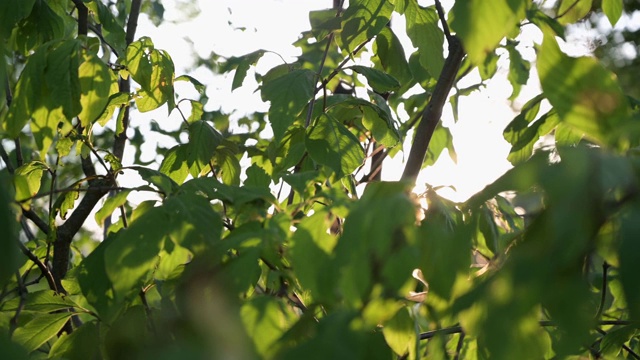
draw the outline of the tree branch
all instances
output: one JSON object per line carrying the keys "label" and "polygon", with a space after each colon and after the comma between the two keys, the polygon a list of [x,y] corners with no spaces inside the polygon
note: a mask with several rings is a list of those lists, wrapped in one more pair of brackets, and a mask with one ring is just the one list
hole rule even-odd
{"label": "tree branch", "polygon": [[431,138],[441,117],[443,108],[449,93],[455,81],[457,73],[465,53],[458,37],[452,36],[449,45],[449,53],[435,88],[428,105],[423,113],[422,119],[416,130],[415,136],[403,174],[401,179],[415,182],[416,178],[422,167]]}
{"label": "tree branch", "polygon": [[[113,147],[113,154],[122,161],[127,138],[127,130],[129,126],[129,106],[122,106],[119,110],[124,112],[122,119],[122,131],[118,134],[116,134]],[[132,0],[131,7],[127,23],[126,36],[126,46],[130,45],[134,40],[139,18],[141,5],[141,0]],[[119,82],[119,91],[123,93],[131,93],[130,78],[125,79],[121,78]]]}
{"label": "tree branch", "polygon": [[[65,223],[58,227],[54,244],[53,273],[56,285],[60,291],[64,291],[61,281],[67,273],[70,257],[70,247],[74,236],[80,229],[91,212],[102,197],[108,193],[109,189],[115,185],[113,178],[98,178],[90,181],[90,185],[80,203]],[[136,32],[138,19],[140,12],[141,0],[133,0],[127,25],[126,37],[127,45],[132,42]],[[114,155],[121,159],[124,152],[124,145],[126,141],[126,131],[128,124],[128,109],[127,107],[124,119],[125,125],[123,132],[114,140]],[[84,30],[86,35],[86,29],[82,29],[82,15],[81,8],[86,6],[79,0],[74,0],[79,12],[79,34]],[[120,81],[120,91],[130,92],[130,87],[127,81],[123,88],[124,80]],[[85,169],[85,163],[83,160],[83,169]],[[90,161],[90,157],[86,158]]]}

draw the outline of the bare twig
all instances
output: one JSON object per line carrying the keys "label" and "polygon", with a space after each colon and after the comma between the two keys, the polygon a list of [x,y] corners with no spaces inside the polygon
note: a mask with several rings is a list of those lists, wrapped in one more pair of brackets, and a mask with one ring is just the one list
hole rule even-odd
{"label": "bare twig", "polygon": [[610,266],[605,260],[602,265],[602,277],[603,275],[601,290],[601,297],[600,302],[595,318],[598,319],[600,318],[604,309],[606,299],[607,289],[607,281],[608,281],[607,277],[608,269]]}
{"label": "bare twig", "polygon": [[18,286],[19,302],[14,315],[11,319],[10,322],[9,334],[11,335],[15,330],[18,326],[18,320],[21,312],[24,306],[26,300],[26,296],[28,292],[26,287],[20,274],[19,271],[15,271],[15,275]]}
{"label": "bare twig", "polygon": [[58,293],[58,288],[55,280],[53,275],[45,264],[23,244],[19,241],[17,241],[19,248],[23,254],[37,266],[40,271],[47,281],[49,288],[54,291]]}
{"label": "bare twig", "polygon": [[452,36],[449,29],[443,7],[442,6],[440,0],[435,0],[436,11],[437,11],[442,27],[443,27],[443,31],[448,42],[450,43],[452,40]]}

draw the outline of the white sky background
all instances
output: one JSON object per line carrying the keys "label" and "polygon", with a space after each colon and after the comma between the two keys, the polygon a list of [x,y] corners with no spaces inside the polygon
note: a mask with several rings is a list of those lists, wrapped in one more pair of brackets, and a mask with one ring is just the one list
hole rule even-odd
{"label": "white sky background", "polygon": [[[198,0],[195,8],[191,1],[164,0],[166,23],[157,28],[144,19],[140,21],[137,36],[150,36],[157,48],[168,50],[176,66],[176,75],[180,75],[194,63],[193,49],[205,59],[211,51],[224,56],[238,56],[260,49],[277,52],[289,63],[301,52],[292,45],[302,31],[309,30],[308,11],[331,8],[332,0]],[[452,132],[458,160],[456,165],[444,152],[435,165],[424,170],[418,179],[417,191],[424,189],[423,184],[453,186],[458,190],[444,189],[439,193],[455,201],[463,201],[503,174],[511,166],[506,159],[511,146],[502,138],[502,130],[516,115],[507,99],[511,93],[511,86],[507,80],[508,62],[501,58],[497,75],[487,83],[486,89],[461,98],[459,104],[459,122],[454,124],[450,105],[445,105],[443,122]],[[232,74],[226,77],[214,77],[207,71],[201,69],[188,73],[208,86],[209,103],[206,110],[222,109],[226,113],[234,112],[232,119],[257,110],[266,111],[269,105],[261,102],[252,71],[248,73],[244,86],[231,93]],[[159,122],[163,127],[176,128],[181,125],[176,111],[167,119],[165,107],[152,113],[133,116],[134,124],[142,124],[152,118]],[[534,60],[533,40],[540,42],[540,35],[533,26],[525,26],[523,30],[528,40],[521,43],[520,49],[525,59]],[[540,91],[534,64],[532,64],[529,85],[523,88],[514,106],[519,107]],[[403,153],[399,154],[383,168],[383,180],[398,180],[403,170]],[[262,73],[283,62],[276,54],[267,54],[258,63],[257,72]],[[395,16],[391,24],[400,30],[395,32],[400,36],[404,33],[404,19]],[[584,46],[576,46],[574,53],[584,54],[586,50]],[[404,45],[407,56],[412,50],[408,38]],[[152,138],[146,145],[149,151],[156,147]],[[477,79],[459,84],[461,88],[473,84]],[[184,12],[197,10],[197,15],[191,18]],[[194,96],[177,88],[178,93],[183,96]],[[421,6],[432,5],[433,1],[420,1]],[[444,0],[445,9],[453,2]]]}

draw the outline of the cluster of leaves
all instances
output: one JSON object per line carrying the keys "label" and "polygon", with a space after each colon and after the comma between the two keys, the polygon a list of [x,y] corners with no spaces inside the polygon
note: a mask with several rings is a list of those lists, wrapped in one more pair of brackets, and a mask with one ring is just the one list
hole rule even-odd
{"label": "cluster of leaves", "polygon": [[[117,359],[140,358],[432,358],[560,358],[579,356],[638,358],[640,307],[640,218],[639,111],[636,100],[624,94],[613,74],[591,57],[570,58],[559,47],[566,26],[581,20],[595,9],[591,1],[562,0],[553,6],[522,0],[479,1],[458,0],[447,15],[439,5],[423,7],[415,0],[351,0],[344,10],[340,7],[309,13],[311,28],[296,43],[303,55],[256,77],[263,100],[271,103],[267,113],[255,113],[231,127],[228,115],[207,110],[204,84],[187,75],[177,76],[171,56],[146,37],[134,38],[139,14],[144,10],[161,22],[161,3],[136,0],[3,0],[0,30],[1,129],[0,227],[5,235],[0,243],[0,347],[7,358]],[[535,62],[542,92],[528,102],[504,131],[514,168],[464,203],[452,203],[431,188],[420,196],[412,194],[413,177],[397,182],[379,181],[385,158],[402,153],[406,137],[426,150],[418,167],[432,165],[445,150],[455,158],[451,132],[436,120],[426,138],[419,125],[442,111],[435,99],[448,99],[456,114],[458,99],[496,76],[499,56],[508,60],[514,100],[528,79],[531,64],[518,53],[519,29],[534,25],[544,34]],[[182,114],[183,127],[171,132],[154,123],[152,131],[176,139],[174,148],[159,149],[161,164],[123,163],[124,145],[138,149],[147,135],[129,126],[131,115],[164,107]],[[200,59],[218,73],[233,73],[233,89],[239,88],[265,49],[241,57]],[[603,0],[602,9],[613,23],[622,13],[622,0]],[[178,98],[173,83],[187,81],[201,97],[196,99]],[[123,173],[136,173],[147,185],[130,188],[118,180]],[[104,228],[104,239],[81,228],[90,215]],[[134,206],[129,200],[134,192],[149,192],[157,196]],[[478,74],[480,83],[460,90],[454,82]],[[556,144],[534,151],[541,136],[552,134]],[[397,32],[405,32],[415,49],[407,56]],[[406,29],[388,27],[392,15],[405,17]],[[467,56],[455,56],[459,38]],[[369,51],[371,62],[356,61]],[[273,137],[263,136],[268,125]]]}

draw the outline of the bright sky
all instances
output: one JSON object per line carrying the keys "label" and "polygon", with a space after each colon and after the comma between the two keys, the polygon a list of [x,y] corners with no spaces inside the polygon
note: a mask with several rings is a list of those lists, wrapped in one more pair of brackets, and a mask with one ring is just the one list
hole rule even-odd
{"label": "bright sky", "polygon": [[[145,21],[141,21],[137,36],[151,36],[157,48],[168,50],[176,65],[177,75],[182,74],[193,62],[192,42],[197,53],[205,58],[212,51],[224,56],[242,55],[260,49],[270,50],[278,53],[288,62],[301,53],[292,44],[302,31],[309,29],[308,11],[329,8],[333,3],[329,0],[199,0],[195,8],[190,0],[169,0],[162,2],[166,8],[165,16],[169,21],[157,29]],[[506,79],[509,63],[502,60],[499,64],[498,75],[488,83],[486,88],[460,100],[459,109],[459,122],[454,124],[450,106],[444,106],[443,123],[452,130],[457,155],[457,165],[444,153],[435,165],[423,171],[417,182],[417,191],[421,191],[425,182],[434,186],[443,185],[453,185],[457,192],[445,188],[440,193],[456,201],[463,201],[505,172],[511,166],[506,159],[511,146],[502,138],[502,131],[515,115],[507,99],[511,93],[511,86]],[[220,108],[225,112],[235,112],[238,116],[258,110],[266,110],[269,106],[261,102],[250,72],[243,87],[230,94],[232,75],[225,78],[211,76],[207,71],[197,70],[191,74],[209,86],[208,94],[210,98],[209,109]],[[538,92],[537,75],[533,64],[529,85],[524,88],[514,106],[519,107]],[[384,168],[383,176],[384,180],[398,180],[402,172],[402,152]],[[273,54],[266,54],[258,64],[257,72],[262,73],[281,62],[281,58]],[[525,59],[533,59],[533,40],[522,41],[521,48]],[[166,114],[165,109],[151,113],[152,117],[163,125]],[[392,24],[399,27],[404,26],[403,18],[394,18]],[[198,14],[189,21],[183,22],[190,10]],[[540,35],[534,31],[527,35],[527,39],[539,39]],[[412,48],[407,39],[404,50],[409,54]],[[432,1],[418,1],[423,5],[431,5]],[[450,6],[451,1],[444,1],[444,7]],[[154,147],[153,141],[148,143],[150,150]],[[522,31],[534,30],[532,25]],[[471,85],[472,80],[459,87]]]}

